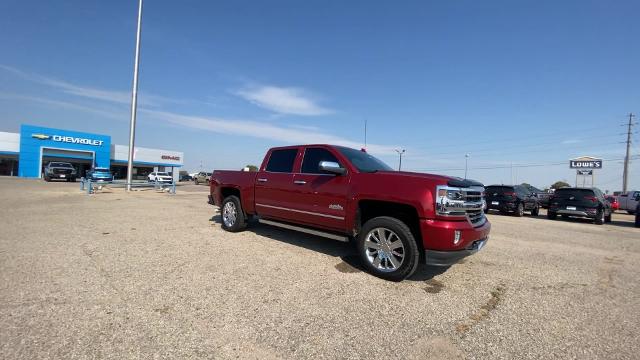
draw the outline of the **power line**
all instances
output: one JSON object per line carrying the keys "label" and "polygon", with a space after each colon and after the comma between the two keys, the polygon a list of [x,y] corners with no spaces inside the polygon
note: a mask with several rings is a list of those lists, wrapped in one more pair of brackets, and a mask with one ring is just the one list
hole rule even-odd
{"label": "power line", "polygon": [[[550,166],[567,165],[567,161],[558,161],[556,162],[535,163],[529,164],[510,164],[490,166],[482,166],[467,168],[470,170],[490,170],[497,169],[520,168],[537,167]],[[421,171],[460,171],[465,169],[463,168],[412,168],[412,170]],[[624,158],[612,158],[608,159],[603,159],[603,161],[617,161],[624,160]],[[635,159],[640,158],[640,156],[633,156],[629,159]]]}

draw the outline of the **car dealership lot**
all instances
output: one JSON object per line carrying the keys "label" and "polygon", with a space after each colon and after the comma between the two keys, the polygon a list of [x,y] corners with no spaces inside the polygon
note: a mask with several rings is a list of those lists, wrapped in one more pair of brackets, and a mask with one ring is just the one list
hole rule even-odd
{"label": "car dealership lot", "polygon": [[386,282],[358,270],[357,260],[348,244],[260,225],[252,225],[247,232],[233,234],[222,231],[213,207],[206,204],[207,186],[181,185],[176,196],[149,189],[126,195],[122,189],[106,190],[89,197],[74,183],[56,183],[0,177],[2,231],[0,237],[0,352],[7,358],[129,358],[133,357],[254,358],[363,358],[368,357],[437,358],[636,358],[640,352],[640,230],[632,227],[632,216],[616,213],[611,224],[599,226],[583,221],[547,220],[543,211],[538,218],[489,215],[493,226],[490,241],[481,252],[448,269],[421,267],[413,278],[400,283]]}

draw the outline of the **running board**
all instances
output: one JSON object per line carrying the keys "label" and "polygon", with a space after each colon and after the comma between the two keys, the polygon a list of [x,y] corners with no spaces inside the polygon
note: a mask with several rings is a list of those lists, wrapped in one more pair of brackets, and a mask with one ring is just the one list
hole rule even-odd
{"label": "running board", "polygon": [[349,242],[349,238],[347,236],[339,235],[323,231],[311,229],[303,227],[288,224],[271,220],[259,219],[260,223],[274,226],[296,231],[318,236],[340,241],[343,242]]}

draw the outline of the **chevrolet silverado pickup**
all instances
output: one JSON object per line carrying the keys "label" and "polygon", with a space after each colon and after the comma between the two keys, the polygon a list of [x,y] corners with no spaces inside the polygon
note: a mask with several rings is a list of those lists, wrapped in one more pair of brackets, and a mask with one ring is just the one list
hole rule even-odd
{"label": "chevrolet silverado pickup", "polygon": [[412,275],[420,262],[438,266],[449,266],[481,249],[487,242],[491,226],[483,211],[484,185],[475,181],[438,175],[395,171],[381,161],[362,150],[330,145],[302,145],[273,148],[269,150],[257,172],[229,171],[215,171],[211,177],[209,203],[221,207],[222,229],[235,232],[245,229],[249,218],[257,218],[259,222],[343,241],[353,241],[363,265],[372,274],[388,280],[400,281]]}

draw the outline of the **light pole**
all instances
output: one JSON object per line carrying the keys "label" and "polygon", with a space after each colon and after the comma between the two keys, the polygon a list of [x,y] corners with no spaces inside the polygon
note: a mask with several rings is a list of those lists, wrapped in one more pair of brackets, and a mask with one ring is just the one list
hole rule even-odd
{"label": "light pole", "polygon": [[464,178],[467,179],[468,167],[468,162],[469,154],[467,154],[469,153],[465,154],[465,171]]}
{"label": "light pole", "polygon": [[135,129],[137,106],[138,75],[140,51],[141,35],[143,0],[139,0],[137,25],[136,42],[133,80],[130,127],[129,148],[128,157],[126,190],[131,191],[134,154],[135,138]]}
{"label": "light pole", "polygon": [[398,171],[401,171],[402,160],[402,156],[405,152],[406,151],[405,149],[399,150],[400,149],[395,149],[395,150],[399,155],[399,164]]}

